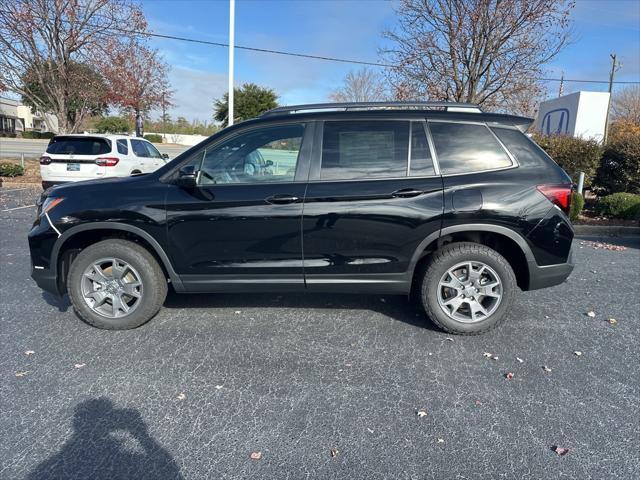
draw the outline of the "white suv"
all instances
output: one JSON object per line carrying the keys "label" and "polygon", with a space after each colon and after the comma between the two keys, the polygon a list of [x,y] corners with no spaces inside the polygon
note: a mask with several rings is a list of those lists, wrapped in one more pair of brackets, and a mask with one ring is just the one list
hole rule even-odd
{"label": "white suv", "polygon": [[44,189],[56,184],[109,177],[121,177],[135,174],[152,172],[167,162],[169,156],[161,154],[148,140],[140,138],[133,138],[123,135],[60,135],[52,138],[47,147],[46,151],[40,159],[40,168],[42,183]]}

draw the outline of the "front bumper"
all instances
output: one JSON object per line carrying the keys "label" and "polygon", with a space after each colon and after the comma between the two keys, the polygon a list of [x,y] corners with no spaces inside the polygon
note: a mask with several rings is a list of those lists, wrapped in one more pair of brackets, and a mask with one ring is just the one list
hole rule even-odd
{"label": "front bumper", "polygon": [[558,285],[564,282],[572,272],[574,268],[573,249],[571,249],[566,263],[544,266],[540,266],[534,261],[528,261],[529,277],[529,283],[528,290],[534,290]]}
{"label": "front bumper", "polygon": [[39,287],[43,290],[48,292],[57,296],[61,296],[57,280],[57,276],[55,272],[48,269],[38,269],[32,266],[31,276]]}

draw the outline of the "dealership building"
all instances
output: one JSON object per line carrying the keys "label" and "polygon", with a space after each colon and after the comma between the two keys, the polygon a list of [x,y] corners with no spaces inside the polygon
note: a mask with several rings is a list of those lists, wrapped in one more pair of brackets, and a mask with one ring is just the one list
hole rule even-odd
{"label": "dealership building", "polygon": [[[58,126],[58,122],[56,116],[49,114],[43,114],[40,112],[33,112],[30,107],[22,104],[16,100],[0,97],[0,135],[8,135],[10,136],[19,135],[23,132],[27,131],[46,132],[51,131],[57,134]],[[47,124],[51,125],[51,130]]]}

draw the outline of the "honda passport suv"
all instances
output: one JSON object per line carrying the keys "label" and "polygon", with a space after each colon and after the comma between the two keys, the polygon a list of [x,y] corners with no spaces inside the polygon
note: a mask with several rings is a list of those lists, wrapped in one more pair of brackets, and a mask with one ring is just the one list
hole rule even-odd
{"label": "honda passport suv", "polygon": [[125,330],[143,325],[160,310],[170,285],[178,293],[254,292],[258,291],[411,294],[434,324],[453,334],[479,334],[506,320],[518,290],[533,290],[562,283],[573,270],[571,251],[573,232],[568,216],[572,187],[571,178],[524,133],[532,120],[511,115],[484,113],[476,105],[431,102],[319,104],[276,108],[257,118],[226,128],[152,173],[125,178],[108,178],[54,187],[43,192],[29,237],[33,278],[42,289],[60,295],[67,293],[77,314],[94,327]]}

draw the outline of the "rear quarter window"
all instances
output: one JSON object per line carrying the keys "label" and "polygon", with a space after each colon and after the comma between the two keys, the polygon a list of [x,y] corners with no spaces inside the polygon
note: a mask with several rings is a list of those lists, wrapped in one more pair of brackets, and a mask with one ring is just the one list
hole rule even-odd
{"label": "rear quarter window", "polygon": [[125,139],[118,139],[117,142],[117,147],[118,153],[125,155],[129,154],[128,153],[128,149],[127,140]]}
{"label": "rear quarter window", "polygon": [[521,166],[536,166],[555,163],[537,144],[524,134],[517,130],[495,127],[491,129],[516,159]]}
{"label": "rear quarter window", "polygon": [[100,155],[110,153],[112,148],[111,141],[105,138],[91,137],[54,137],[50,142],[47,148],[46,152],[52,154],[67,155]]}
{"label": "rear quarter window", "polygon": [[440,169],[442,174],[454,174],[469,173],[508,167],[512,165],[512,160],[486,125],[446,122],[429,122],[429,126]]}

